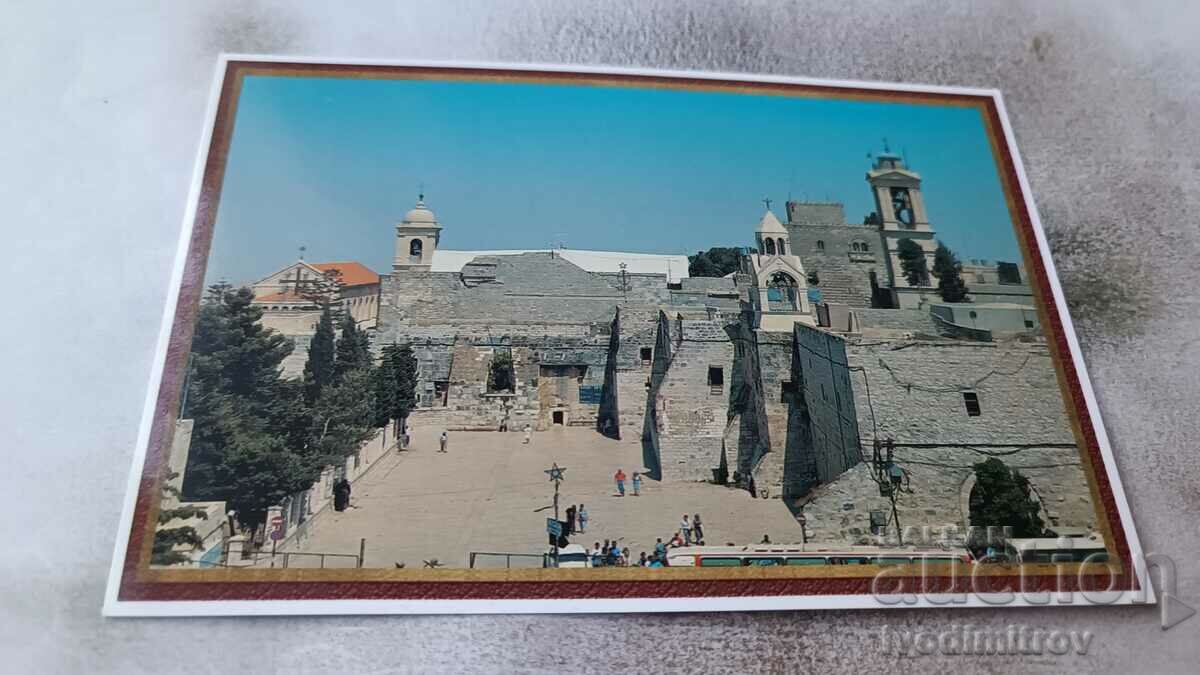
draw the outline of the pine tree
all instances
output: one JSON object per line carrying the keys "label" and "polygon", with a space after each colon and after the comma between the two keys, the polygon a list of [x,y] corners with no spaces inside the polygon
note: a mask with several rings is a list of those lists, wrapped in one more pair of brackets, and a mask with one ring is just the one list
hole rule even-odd
{"label": "pine tree", "polygon": [[418,365],[417,360],[409,345],[399,345],[395,343],[384,347],[380,366],[375,373],[376,391],[375,426],[383,426],[390,422],[395,422],[394,432],[398,435],[404,421],[416,406],[417,399],[416,392]]}
{"label": "pine tree", "polygon": [[510,353],[497,353],[492,359],[489,370],[488,385],[488,392],[510,392],[515,391],[515,379],[513,369],[513,361]]}
{"label": "pine tree", "polygon": [[962,277],[962,267],[960,262],[949,248],[939,241],[934,258],[933,273],[938,279],[938,291],[943,300],[948,303],[954,303],[969,302],[968,291]]}
{"label": "pine tree", "polygon": [[323,310],[309,346],[308,355],[304,370],[304,378],[307,402],[311,405],[315,403],[324,387],[333,383],[335,376],[336,348],[335,343],[334,318],[332,308],[327,305]]}
{"label": "pine tree", "polygon": [[924,286],[929,284],[929,270],[923,249],[911,239],[899,239],[897,247],[898,256],[901,266],[902,273],[910,286]]}
{"label": "pine tree", "polygon": [[[193,526],[187,525],[178,525],[170,528],[160,527],[156,529],[151,551],[151,564],[166,566],[189,562],[192,558],[187,552],[176,550],[176,546],[183,545],[193,550],[203,545],[203,540]],[[160,526],[168,524],[177,519],[184,520],[194,518],[207,519],[206,510],[197,507],[176,505],[160,508],[157,520]],[[162,489],[163,500],[180,497],[180,491],[168,482],[178,476],[178,472],[170,472],[164,478]]]}
{"label": "pine tree", "polygon": [[689,257],[689,276],[696,277],[721,277],[740,269],[741,249],[734,247],[714,247],[705,251],[701,251]]}
{"label": "pine tree", "polygon": [[1019,471],[1011,469],[999,459],[991,458],[974,465],[976,481],[970,497],[970,522],[973,527],[1011,527],[1011,536],[1019,538],[1044,536],[1044,523],[1039,515],[1039,504],[1033,500],[1030,482]]}

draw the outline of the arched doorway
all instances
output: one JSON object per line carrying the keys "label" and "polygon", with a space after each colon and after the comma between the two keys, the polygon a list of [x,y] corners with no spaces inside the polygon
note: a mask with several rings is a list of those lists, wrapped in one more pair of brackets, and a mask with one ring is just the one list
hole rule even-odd
{"label": "arched doorway", "polygon": [[773,312],[792,312],[799,310],[798,295],[798,284],[791,276],[782,272],[776,272],[769,278],[767,291],[768,309]]}

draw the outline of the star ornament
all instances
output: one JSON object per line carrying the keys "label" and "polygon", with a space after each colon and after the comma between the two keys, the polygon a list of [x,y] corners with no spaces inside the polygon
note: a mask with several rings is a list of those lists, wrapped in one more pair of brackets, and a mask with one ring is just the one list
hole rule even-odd
{"label": "star ornament", "polygon": [[550,469],[544,470],[544,473],[549,475],[551,481],[559,481],[564,480],[565,467],[559,467],[556,462]]}

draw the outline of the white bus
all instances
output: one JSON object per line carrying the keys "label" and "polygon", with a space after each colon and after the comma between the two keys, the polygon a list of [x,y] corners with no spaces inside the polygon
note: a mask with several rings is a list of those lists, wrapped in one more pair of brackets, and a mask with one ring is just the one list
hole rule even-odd
{"label": "white bus", "polygon": [[1094,533],[1085,537],[1029,538],[1006,540],[1005,552],[1008,562],[1027,563],[1052,563],[1083,562],[1102,563],[1107,562],[1109,558],[1105,541],[1101,535]]}
{"label": "white bus", "polygon": [[694,546],[668,549],[668,566],[691,567],[869,565],[896,565],[929,563],[936,564],[970,563],[974,560],[966,549],[940,549],[903,547],[804,545],[780,545],[765,544],[741,546]]}

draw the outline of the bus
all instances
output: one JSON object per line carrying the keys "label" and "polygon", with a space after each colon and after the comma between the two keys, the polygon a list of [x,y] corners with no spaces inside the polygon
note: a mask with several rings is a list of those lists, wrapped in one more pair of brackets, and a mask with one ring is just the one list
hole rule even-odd
{"label": "bus", "polygon": [[1008,539],[1005,545],[1005,552],[1008,562],[1025,563],[1057,563],[1080,562],[1105,563],[1109,559],[1106,545],[1102,535],[1094,533],[1085,537],[1030,538]]}
{"label": "bus", "polygon": [[860,565],[900,565],[928,563],[933,564],[971,563],[974,559],[966,549],[937,549],[905,547],[803,545],[778,545],[765,544],[742,546],[697,546],[669,549],[667,556],[669,566],[692,567],[797,566]]}

